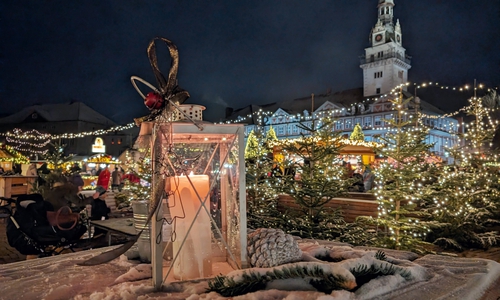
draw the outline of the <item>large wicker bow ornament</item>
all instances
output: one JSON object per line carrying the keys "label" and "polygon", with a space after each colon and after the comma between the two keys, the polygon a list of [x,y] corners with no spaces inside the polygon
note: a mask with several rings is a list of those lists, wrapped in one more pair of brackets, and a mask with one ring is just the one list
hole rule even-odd
{"label": "large wicker bow ornament", "polygon": [[[136,119],[135,119],[137,126],[144,121],[149,121],[153,120],[165,109],[169,110],[171,105],[175,106],[183,103],[190,96],[188,92],[180,88],[177,84],[177,74],[179,61],[179,57],[177,47],[170,40],[160,37],[155,37],[150,43],[147,49],[148,57],[158,84],[158,88],[157,88],[143,79],[137,76],[132,76],[131,80],[134,87],[144,100],[145,106],[151,111],[151,115]],[[171,59],[171,66],[169,71],[168,78],[166,78],[159,69],[155,42],[158,40],[164,42],[168,47]],[[154,91],[144,95],[137,85],[135,81],[139,81]]]}

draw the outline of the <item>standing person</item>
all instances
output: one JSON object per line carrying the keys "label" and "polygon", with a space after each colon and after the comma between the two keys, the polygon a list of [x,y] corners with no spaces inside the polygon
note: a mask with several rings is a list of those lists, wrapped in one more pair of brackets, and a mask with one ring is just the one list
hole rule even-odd
{"label": "standing person", "polygon": [[348,178],[352,178],[354,174],[354,169],[353,171],[352,166],[350,162],[347,162],[345,165],[347,176]]}
{"label": "standing person", "polygon": [[374,180],[374,175],[372,172],[370,167],[368,166],[366,166],[364,171],[363,173],[363,177],[364,191],[366,192],[372,189],[373,184]]}
{"label": "standing person", "polygon": [[116,189],[121,192],[121,187],[122,173],[117,165],[111,175],[112,183],[112,189],[113,191]]}
{"label": "standing person", "polygon": [[45,177],[52,172],[48,168],[48,167],[47,163],[44,162],[37,171],[39,176],[38,179],[38,185],[39,187],[43,185],[45,185],[46,182]]}
{"label": "standing person", "polygon": [[26,171],[26,176],[38,176],[38,172],[36,166],[36,164],[35,163],[31,163],[28,168],[27,173]]}
{"label": "standing person", "polygon": [[100,186],[106,189],[107,190],[109,186],[109,183],[111,175],[107,166],[99,173],[97,182],[97,186]]}

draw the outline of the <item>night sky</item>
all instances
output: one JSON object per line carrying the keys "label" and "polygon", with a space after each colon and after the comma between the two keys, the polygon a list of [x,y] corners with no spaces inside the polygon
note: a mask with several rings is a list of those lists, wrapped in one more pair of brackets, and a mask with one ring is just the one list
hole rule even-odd
{"label": "night sky", "polygon": [[[146,53],[148,42],[157,35],[172,40],[179,48],[180,62],[178,78],[180,87],[190,92],[189,102],[208,106],[205,116],[214,122],[223,117],[225,106],[237,108],[252,104],[260,104],[324,93],[330,88],[333,92],[362,86],[362,71],[359,67],[359,57],[369,45],[368,36],[377,19],[377,0],[253,1],[191,1],[93,0],[89,1],[47,0],[3,0],[0,4],[0,88],[1,114],[13,113],[23,107],[35,104],[81,101],[120,124],[131,123],[133,118],[145,115],[148,111],[130,82],[130,76],[137,75],[157,86]],[[473,83],[474,79],[491,87],[500,85],[500,0],[459,1],[455,0],[395,0],[395,19],[400,19],[403,35],[403,45],[412,59],[412,67],[409,72],[409,82],[438,82],[443,85],[458,86]],[[466,104],[449,99],[435,104],[442,109],[456,109]],[[168,53],[160,47],[158,55],[163,65],[170,64]],[[168,66],[161,69],[167,74]]]}

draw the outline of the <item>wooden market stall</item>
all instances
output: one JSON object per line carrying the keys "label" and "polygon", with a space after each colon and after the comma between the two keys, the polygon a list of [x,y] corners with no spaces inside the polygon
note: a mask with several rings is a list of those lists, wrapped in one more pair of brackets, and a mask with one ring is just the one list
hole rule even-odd
{"label": "wooden market stall", "polygon": [[[110,155],[100,153],[102,154],[97,154],[89,157],[82,160],[82,178],[84,181],[84,190],[95,189],[98,177],[97,173],[99,169],[103,169],[112,165],[117,166],[121,165],[121,161],[115,158]],[[109,171],[112,172],[112,170]]]}
{"label": "wooden market stall", "polygon": [[[378,210],[378,204],[374,195],[370,193],[349,192],[347,197],[340,197],[332,199],[325,207],[342,209],[344,219],[348,222],[353,222],[357,216],[367,216],[376,217]],[[347,139],[339,139],[340,148],[339,155],[344,162],[350,162],[354,169],[359,162],[365,165],[373,165],[377,159],[375,149],[382,146],[381,144],[363,141],[355,141]],[[278,209],[283,212],[287,211],[298,211],[300,207],[290,195],[283,194],[278,196]],[[273,153],[274,161],[281,162],[287,159],[283,154],[279,146],[275,146]]]}
{"label": "wooden market stall", "polygon": [[20,174],[16,174],[14,171],[14,165],[17,164],[21,165],[25,164],[29,164],[29,159],[13,149],[12,147],[3,144],[0,148],[0,165],[4,171],[0,176],[0,197],[12,198],[18,195],[30,193],[37,178],[37,176],[24,176]]}

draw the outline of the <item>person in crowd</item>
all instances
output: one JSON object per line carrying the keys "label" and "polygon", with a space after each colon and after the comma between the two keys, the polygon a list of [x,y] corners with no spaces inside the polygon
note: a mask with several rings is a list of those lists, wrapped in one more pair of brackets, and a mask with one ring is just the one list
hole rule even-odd
{"label": "person in crowd", "polygon": [[47,163],[43,163],[37,171],[39,176],[38,179],[38,185],[39,187],[46,184],[45,176],[51,173],[50,169],[48,169],[48,167]]}
{"label": "person in crowd", "polygon": [[28,168],[27,173],[26,171],[26,176],[38,176],[38,171],[35,163],[31,163]]}
{"label": "person in crowd", "polygon": [[[92,207],[91,220],[104,220],[109,218],[110,209],[109,208],[106,204],[105,199],[107,190],[103,187],[101,186],[97,186],[96,191],[96,192],[99,196],[100,197],[94,199],[92,203]],[[95,228],[94,231],[94,237],[95,237],[101,234],[105,234],[106,232],[107,231],[99,228]]]}
{"label": "person in crowd", "polygon": [[109,183],[111,175],[107,166],[100,172],[99,176],[98,174],[97,186],[100,186],[106,189],[109,187]]}
{"label": "person in crowd", "polygon": [[353,183],[348,189],[349,192],[364,192],[364,185],[362,175],[358,173],[354,173],[352,179],[353,177],[354,181]]}
{"label": "person in crowd", "polygon": [[71,174],[76,173],[82,172],[80,171],[82,170],[81,167],[77,164],[79,163],[74,163],[71,168],[70,171]]}
{"label": "person in crowd", "polygon": [[73,174],[66,183],[62,180],[54,183],[52,187],[47,194],[45,200],[51,203],[55,211],[59,209],[64,206],[70,207],[73,211],[78,212],[85,208],[87,204],[92,204],[93,201],[99,197],[99,193],[95,192],[92,196],[88,197],[81,194],[84,185],[84,181],[79,174]]}
{"label": "person in crowd", "polygon": [[122,186],[122,173],[119,166],[116,166],[114,170],[111,175],[112,185],[112,189],[113,191],[117,190],[120,192],[121,192]]}
{"label": "person in crowd", "polygon": [[372,189],[372,188],[374,181],[374,174],[373,174],[371,169],[370,166],[366,166],[364,171],[363,173],[363,177],[364,191],[366,192]]}
{"label": "person in crowd", "polygon": [[22,168],[21,164],[15,163],[13,167],[13,173],[19,175],[23,174],[22,173]]}
{"label": "person in crowd", "polygon": [[364,171],[364,167],[363,163],[359,162],[358,161],[357,166],[354,172],[354,173],[359,174],[361,174],[362,175]]}
{"label": "person in crowd", "polygon": [[347,162],[346,164],[345,162],[346,174],[348,178],[352,178],[354,174],[354,171],[350,162]]}
{"label": "person in crowd", "polygon": [[0,175],[4,174],[5,172],[4,168],[0,166]]}
{"label": "person in crowd", "polygon": [[74,186],[77,188],[77,194],[78,200],[75,201],[74,206],[81,210],[87,205],[92,204],[93,200],[98,198],[100,193],[96,192],[93,195],[89,197],[82,194],[82,191],[85,184],[80,174],[76,173],[72,174],[69,178],[69,182]]}

